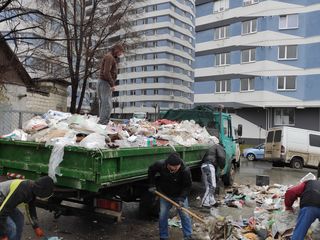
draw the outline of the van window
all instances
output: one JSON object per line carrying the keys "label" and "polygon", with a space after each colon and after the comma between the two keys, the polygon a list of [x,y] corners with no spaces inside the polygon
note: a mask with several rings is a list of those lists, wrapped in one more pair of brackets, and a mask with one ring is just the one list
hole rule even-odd
{"label": "van window", "polygon": [[318,135],[310,134],[309,136],[310,146],[320,147],[320,136]]}
{"label": "van window", "polygon": [[274,143],[275,142],[281,142],[281,135],[282,131],[280,130],[279,130],[275,131]]}
{"label": "van window", "polygon": [[268,131],[267,141],[268,143],[272,143],[273,141],[274,131],[270,131],[269,133]]}

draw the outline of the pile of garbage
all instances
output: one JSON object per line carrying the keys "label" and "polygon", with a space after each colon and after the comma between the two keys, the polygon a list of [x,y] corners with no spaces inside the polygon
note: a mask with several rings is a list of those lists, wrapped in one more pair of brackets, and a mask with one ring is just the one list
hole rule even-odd
{"label": "pile of garbage", "polygon": [[[297,200],[293,206],[293,210],[285,210],[284,203],[284,197],[285,193],[290,186],[275,184],[268,186],[261,186],[239,185],[235,184],[232,188],[227,191],[222,201],[222,206],[218,208],[212,208],[210,211],[210,216],[206,218],[207,224],[195,224],[195,239],[211,240],[216,239],[247,239],[251,240],[270,239],[290,239],[292,236],[299,210],[299,204]],[[310,227],[307,236],[311,239],[320,239],[320,224],[318,220]],[[317,179],[312,173],[308,173],[300,182]],[[240,215],[235,214],[235,210],[231,215],[228,208],[238,208]],[[251,214],[244,218],[240,214],[245,212],[250,209]],[[229,212],[229,214],[224,213]]]}
{"label": "pile of garbage", "polygon": [[71,146],[79,146],[87,148],[113,148],[136,147],[144,147],[170,145],[181,145],[189,147],[195,144],[210,144],[211,137],[205,128],[201,127],[193,121],[183,121],[179,123],[167,120],[161,120],[154,122],[149,122],[145,120],[137,121],[133,119],[127,124],[116,123],[110,121],[108,125],[104,125],[98,124],[99,119],[97,116],[73,114],[50,110],[42,116],[36,116],[26,122],[23,123],[22,129],[15,129],[12,133],[1,136],[0,137],[14,140],[31,141],[53,145],[58,141],[63,142]]}

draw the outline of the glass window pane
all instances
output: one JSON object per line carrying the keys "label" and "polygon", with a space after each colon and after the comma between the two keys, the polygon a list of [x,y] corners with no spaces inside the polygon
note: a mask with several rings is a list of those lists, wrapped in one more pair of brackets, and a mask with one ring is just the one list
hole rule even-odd
{"label": "glass window pane", "polygon": [[217,54],[216,57],[216,64],[217,66],[221,65],[220,60],[220,54]]}
{"label": "glass window pane", "polygon": [[254,78],[250,78],[252,79],[249,79],[249,90],[254,90]]}
{"label": "glass window pane", "polygon": [[287,46],[287,58],[291,59],[292,58],[297,58],[297,46],[295,45],[291,46]]}
{"label": "glass window pane", "polygon": [[256,50],[255,49],[251,49],[251,59],[249,60],[253,61],[257,60],[255,59],[256,55]]}
{"label": "glass window pane", "polygon": [[248,21],[244,22],[242,24],[242,33],[245,34],[249,33],[250,22]]}
{"label": "glass window pane", "polygon": [[257,30],[257,19],[253,19],[255,20],[252,20],[252,27],[251,32],[256,32]]}
{"label": "glass window pane", "polygon": [[230,53],[226,53],[226,64],[230,64]]}
{"label": "glass window pane", "polygon": [[220,92],[221,91],[220,88],[220,81],[216,81],[216,92]]}
{"label": "glass window pane", "polygon": [[242,53],[242,62],[249,62],[249,50],[243,50]]}
{"label": "glass window pane", "polygon": [[284,90],[284,77],[278,77],[278,89],[282,90],[283,88]]}
{"label": "glass window pane", "polygon": [[221,65],[225,65],[226,63],[226,54],[224,53],[222,54],[221,55]]}
{"label": "glass window pane", "polygon": [[288,27],[286,25],[287,20],[287,16],[286,15],[284,16],[280,16],[279,23],[279,27],[280,29],[284,29]]}
{"label": "glass window pane", "polygon": [[285,57],[285,52],[286,46],[279,46],[279,59],[284,59]]}
{"label": "glass window pane", "polygon": [[295,89],[295,87],[296,77],[294,76],[287,76],[286,79],[286,89]]}
{"label": "glass window pane", "polygon": [[298,26],[298,15],[296,14],[292,15],[288,15],[288,28],[297,28]]}
{"label": "glass window pane", "polygon": [[227,91],[230,92],[231,90],[231,80],[227,80]]}
{"label": "glass window pane", "polygon": [[241,79],[241,91],[247,91],[248,89],[248,79]]}
{"label": "glass window pane", "polygon": [[225,92],[226,90],[226,82],[225,81],[221,81],[222,85],[221,88],[221,92]]}

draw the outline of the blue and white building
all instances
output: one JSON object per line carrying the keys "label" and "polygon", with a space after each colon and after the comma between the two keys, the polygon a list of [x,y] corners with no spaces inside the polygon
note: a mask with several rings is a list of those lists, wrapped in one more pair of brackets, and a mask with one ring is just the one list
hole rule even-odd
{"label": "blue and white building", "polygon": [[114,97],[113,101],[118,103],[114,110],[116,113],[127,114],[140,111],[151,113],[151,115],[160,110],[164,110],[174,108],[190,108],[193,103],[194,65],[195,31],[195,5],[194,0],[179,0],[175,1],[165,0],[148,0],[138,4],[136,10],[138,17],[133,20],[134,29],[141,37],[139,43],[121,59],[120,65],[120,73],[118,76],[119,83],[116,89],[118,96]]}
{"label": "blue and white building", "polygon": [[245,137],[249,139],[264,138],[265,130],[274,126],[286,125],[315,130],[320,130],[320,37],[320,0],[221,0],[217,1],[199,0],[196,4],[196,29],[195,94],[195,104],[209,104],[214,105],[223,104],[228,112],[237,114],[236,119],[243,122]]}

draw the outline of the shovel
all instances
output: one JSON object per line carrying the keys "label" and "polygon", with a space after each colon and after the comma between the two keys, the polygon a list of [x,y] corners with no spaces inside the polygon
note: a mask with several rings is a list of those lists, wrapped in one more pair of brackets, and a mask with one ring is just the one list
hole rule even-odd
{"label": "shovel", "polygon": [[180,209],[186,213],[193,217],[202,223],[204,223],[205,225],[206,221],[205,220],[189,210],[189,209],[182,207],[177,203],[163,194],[157,191],[155,191],[155,194],[167,201],[179,209]]}

